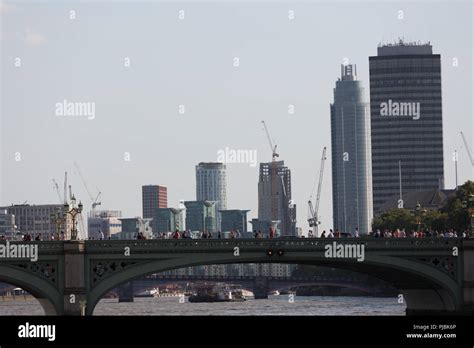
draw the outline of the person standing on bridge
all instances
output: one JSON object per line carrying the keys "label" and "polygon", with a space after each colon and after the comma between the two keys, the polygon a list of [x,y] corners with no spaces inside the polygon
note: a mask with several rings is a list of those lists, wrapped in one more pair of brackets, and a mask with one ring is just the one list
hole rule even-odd
{"label": "person standing on bridge", "polygon": [[324,230],[321,235],[320,238],[326,238],[326,231]]}
{"label": "person standing on bridge", "polygon": [[354,233],[354,237],[358,238],[359,236],[359,231],[358,227],[356,227]]}

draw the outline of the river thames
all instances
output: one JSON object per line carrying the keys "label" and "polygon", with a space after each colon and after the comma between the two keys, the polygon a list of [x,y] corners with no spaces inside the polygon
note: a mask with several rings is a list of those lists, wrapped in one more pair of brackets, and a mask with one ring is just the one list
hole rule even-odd
{"label": "river thames", "polygon": [[[102,299],[95,308],[94,315],[108,315],[112,316],[125,315],[172,315],[181,316],[204,315],[229,316],[288,315],[322,316],[333,315],[365,316],[369,315],[376,316],[391,315],[404,316],[406,305],[398,303],[398,297],[379,298],[373,297],[314,296],[310,297],[302,296],[294,296],[294,302],[290,302],[289,295],[280,295],[278,296],[270,296],[269,299],[261,300],[250,299],[244,302],[199,303],[179,302],[179,297],[145,298],[135,298],[134,303],[119,303],[117,299]],[[35,299],[30,298],[24,299],[20,297],[13,301],[0,301],[0,315],[45,315],[41,306]]]}

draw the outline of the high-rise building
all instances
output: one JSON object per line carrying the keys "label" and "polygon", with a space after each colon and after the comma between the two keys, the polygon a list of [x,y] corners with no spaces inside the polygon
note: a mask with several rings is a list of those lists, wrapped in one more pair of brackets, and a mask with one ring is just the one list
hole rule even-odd
{"label": "high-rise building", "polygon": [[155,209],[162,208],[167,208],[167,188],[163,186],[155,185],[143,185],[142,188],[142,200],[143,218],[154,218]]}
{"label": "high-rise building", "polygon": [[370,81],[371,123],[373,201],[375,214],[380,213],[380,208],[388,198],[396,194],[401,195],[401,206],[403,206],[403,192],[414,191],[421,191],[444,188],[441,70],[441,59],[439,54],[433,54],[431,44],[406,43],[401,40],[397,43],[378,46],[377,55],[369,57]]}
{"label": "high-rise building", "polygon": [[333,213],[334,230],[353,233],[357,227],[360,234],[367,234],[371,229],[371,222],[373,214],[372,199],[370,128],[369,104],[365,100],[365,91],[361,81],[357,80],[356,65],[341,65],[341,78],[337,80],[334,90],[334,102],[331,106],[331,137],[332,171]]}
{"label": "high-rise building", "polygon": [[158,233],[165,232],[184,231],[183,216],[183,209],[169,208],[159,208],[155,210],[154,224],[153,228],[153,232]]}
{"label": "high-rise building", "polygon": [[291,172],[289,168],[284,165],[284,161],[274,161],[276,162],[260,163],[260,169],[258,187],[258,221],[277,222],[281,235],[289,235],[294,236],[296,233],[296,206],[291,198]]}
{"label": "high-rise building", "polygon": [[[196,167],[196,201],[212,201],[216,202],[218,211],[227,209],[226,178],[226,167],[223,163],[215,162],[201,162]],[[217,219],[217,228],[220,229],[221,221],[220,215],[218,212]]]}
{"label": "high-rise building", "polygon": [[[55,215],[59,213],[62,217],[64,210],[64,206],[61,204],[50,204],[36,205],[22,204],[20,205],[15,205],[0,207],[0,210],[6,210],[8,214],[14,215],[18,232],[23,234],[28,233],[34,238],[40,234],[44,240],[52,239],[57,233],[57,225],[51,221],[51,214]],[[60,231],[64,233],[65,239],[70,239],[70,233],[72,226],[72,220],[70,215],[68,213],[66,221],[66,226],[60,225]]]}
{"label": "high-rise building", "polygon": [[212,232],[217,232],[217,221],[216,217],[217,215],[216,202],[206,201],[186,201],[184,202],[186,209],[186,216],[185,220],[186,224],[186,229],[191,231]]}
{"label": "high-rise building", "polygon": [[221,216],[221,231],[238,231],[243,238],[247,233],[247,213],[251,210],[241,210],[236,209],[232,210],[220,210]]}
{"label": "high-rise building", "polygon": [[102,210],[98,211],[94,211],[94,213],[89,216],[88,221],[88,234],[89,238],[97,239],[101,238],[103,233],[103,238],[106,239],[112,238],[112,236],[122,231],[122,224],[120,219],[121,215],[121,211],[113,210]]}

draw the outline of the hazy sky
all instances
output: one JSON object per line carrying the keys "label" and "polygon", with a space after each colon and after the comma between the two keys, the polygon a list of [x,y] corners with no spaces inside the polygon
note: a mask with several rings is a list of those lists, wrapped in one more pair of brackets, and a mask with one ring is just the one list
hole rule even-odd
{"label": "hazy sky", "polygon": [[[333,99],[333,90],[344,58],[357,65],[358,78],[363,81],[368,99],[368,57],[375,54],[379,42],[392,42],[400,37],[410,40],[431,41],[434,53],[441,53],[444,127],[445,180],[447,189],[454,187],[454,166],[451,158],[455,148],[459,153],[459,182],[474,177],[459,131],[463,130],[473,150],[473,2],[442,1],[438,2],[269,2],[265,1],[227,2],[57,2],[10,1],[1,3],[1,99],[2,158],[0,205],[27,202],[32,204],[59,203],[51,179],[56,178],[62,187],[64,171],[68,170],[74,193],[89,207],[90,202],[73,164],[77,160],[92,191],[102,190],[102,209],[120,209],[126,217],[141,215],[141,184],[167,185],[169,206],[178,206],[179,199],[195,200],[195,165],[201,161],[216,161],[218,150],[257,150],[258,161],[271,161],[271,153],[260,121],[265,119],[282,158],[292,171],[293,198],[297,205],[299,225],[307,232],[307,202],[317,175],[323,146],[327,146],[330,155],[330,104]],[[228,164],[228,209],[251,209],[249,219],[257,216],[257,192],[258,168],[243,164]],[[320,209],[325,230],[332,224],[331,159],[327,158]],[[84,116],[57,116],[55,105],[63,101],[95,103],[95,119]],[[288,114],[288,104],[294,105],[294,114]],[[179,112],[179,106],[184,104],[184,115]],[[293,11],[294,19],[289,19],[289,11]],[[130,67],[123,65],[130,58]],[[236,57],[241,65],[235,68]]]}

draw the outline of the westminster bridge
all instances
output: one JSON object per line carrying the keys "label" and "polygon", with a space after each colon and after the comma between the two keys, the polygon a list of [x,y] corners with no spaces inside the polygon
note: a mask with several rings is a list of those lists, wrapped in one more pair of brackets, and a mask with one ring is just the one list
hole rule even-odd
{"label": "westminster bridge", "polygon": [[[407,314],[446,313],[474,313],[474,240],[457,238],[365,238],[312,239],[303,238],[248,239],[121,240],[87,241],[49,241],[27,242],[38,246],[38,260],[34,262],[26,259],[0,257],[0,281],[23,288],[37,298],[47,315],[92,315],[97,302],[109,291],[133,280],[169,270],[202,265],[244,263],[280,263],[312,265],[344,269],[366,274],[387,282],[400,291],[407,305]],[[326,246],[334,242],[344,246],[363,246],[364,254],[363,260],[352,257],[327,257]],[[13,245],[25,242],[9,242]]]}

